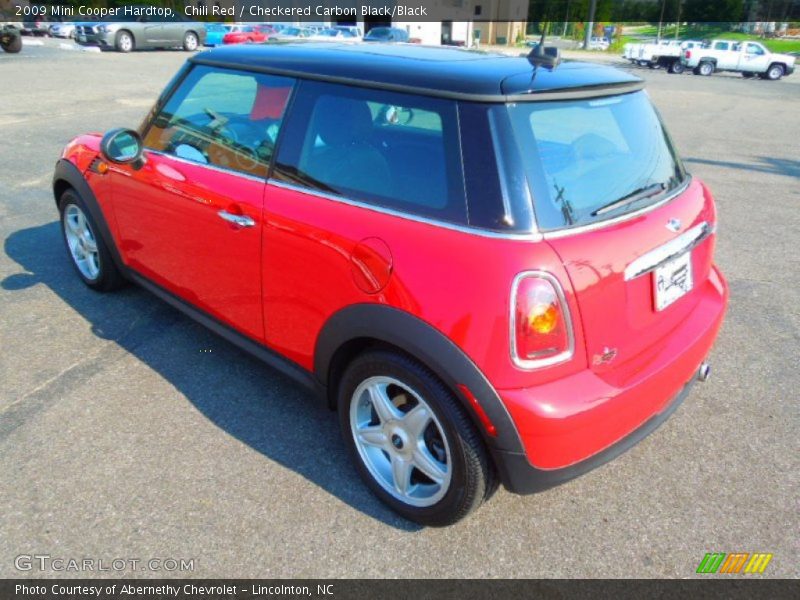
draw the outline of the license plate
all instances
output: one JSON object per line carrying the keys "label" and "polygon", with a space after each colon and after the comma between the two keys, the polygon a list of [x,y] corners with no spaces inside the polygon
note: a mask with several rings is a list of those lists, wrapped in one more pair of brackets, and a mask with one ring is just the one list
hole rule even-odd
{"label": "license plate", "polygon": [[86,36],[84,35],[78,35],[77,38],[78,41],[81,42],[86,42]]}
{"label": "license plate", "polygon": [[655,269],[653,279],[656,311],[660,311],[670,305],[689,292],[693,287],[691,252],[686,252]]}

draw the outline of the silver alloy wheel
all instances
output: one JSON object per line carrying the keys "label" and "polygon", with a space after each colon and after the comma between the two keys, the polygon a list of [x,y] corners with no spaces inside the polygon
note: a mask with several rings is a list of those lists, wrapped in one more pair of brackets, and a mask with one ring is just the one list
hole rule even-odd
{"label": "silver alloy wheel", "polygon": [[120,50],[124,52],[128,52],[132,50],[133,42],[132,37],[124,32],[120,34],[119,40],[119,44]]}
{"label": "silver alloy wheel", "polygon": [[100,273],[100,260],[96,240],[93,232],[83,211],[76,204],[69,204],[63,214],[63,226],[69,250],[75,264],[83,276],[92,281],[96,280]]}
{"label": "silver alloy wheel", "polygon": [[398,500],[416,507],[432,506],[442,499],[448,491],[452,476],[451,451],[441,423],[425,400],[407,385],[391,377],[375,376],[365,380],[356,389],[350,402],[350,420],[351,432],[360,457],[374,479],[386,491]]}
{"label": "silver alloy wheel", "polygon": [[714,70],[714,68],[712,64],[707,62],[705,62],[700,65],[700,73],[705,76],[708,76],[712,74]]}
{"label": "silver alloy wheel", "polygon": [[198,45],[198,40],[194,33],[190,32],[186,34],[184,42],[184,47],[186,51],[193,51],[197,49]]}
{"label": "silver alloy wheel", "polygon": [[780,78],[783,74],[783,69],[779,65],[775,65],[769,69],[768,74],[768,78],[772,80],[776,80]]}

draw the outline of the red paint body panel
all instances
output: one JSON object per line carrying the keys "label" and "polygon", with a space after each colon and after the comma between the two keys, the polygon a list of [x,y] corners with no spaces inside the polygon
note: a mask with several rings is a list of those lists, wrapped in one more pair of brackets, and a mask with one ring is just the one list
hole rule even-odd
{"label": "red paint body panel", "polygon": [[[578,298],[586,341],[585,350],[589,364],[599,372],[615,369],[616,365],[636,356],[656,341],[662,339],[688,316],[699,300],[699,294],[691,293],[659,313],[654,308],[652,275],[647,274],[626,282],[623,271],[634,259],[678,236],[665,226],[672,217],[681,220],[683,232],[702,222],[714,224],[716,219],[713,203],[707,198],[701,183],[694,180],[684,192],[664,205],[641,216],[607,227],[585,233],[553,239],[549,242],[562,259],[569,273],[572,286]],[[691,251],[695,289],[707,279],[712,262],[714,240],[713,235]],[[592,357],[603,354],[605,348],[616,349],[617,355],[613,362],[595,366]]]}
{"label": "red paint body panel", "polygon": [[[331,314],[350,304],[369,302],[386,304],[413,314],[433,326],[461,348],[497,387],[522,387],[564,376],[585,366],[583,358],[536,373],[519,371],[511,363],[508,338],[510,290],[513,279],[522,270],[541,267],[566,280],[566,273],[550,246],[524,241],[492,238],[444,228],[292,190],[269,185],[265,202],[264,309],[267,344],[310,370],[312,366],[317,335]],[[358,241],[379,235],[391,252],[393,268],[389,281],[380,292],[372,295],[361,290],[352,277],[351,257]],[[577,306],[568,294],[569,308],[577,313]],[[583,343],[579,327],[575,341]]]}
{"label": "red paint body panel", "polygon": [[695,374],[700,364],[708,354],[720,327],[728,297],[727,285],[715,267],[702,286],[692,292],[695,296],[691,309],[669,336],[645,349],[626,363],[615,365],[614,370],[601,374],[587,368],[576,375],[546,384],[525,389],[498,390],[518,427],[531,464],[543,470],[566,467],[593,456],[632,432],[654,415],[658,414]]}
{"label": "red paint body panel", "polygon": [[[263,323],[261,313],[261,216],[264,182],[147,151],[147,162],[139,172],[128,166],[113,166],[108,175],[114,186],[113,208],[119,227],[119,247],[129,266],[156,283],[252,338],[263,341]],[[238,228],[219,217],[219,211],[248,216],[257,224],[251,228]]]}
{"label": "red paint body panel", "polygon": [[257,31],[245,32],[229,32],[223,36],[223,44],[255,43],[260,43],[266,41],[269,36],[264,32],[256,30]]}

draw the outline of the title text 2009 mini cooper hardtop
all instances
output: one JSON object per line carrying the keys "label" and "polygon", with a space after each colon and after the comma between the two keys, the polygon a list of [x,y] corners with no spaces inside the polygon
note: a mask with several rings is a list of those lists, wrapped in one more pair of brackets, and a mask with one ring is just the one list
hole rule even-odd
{"label": "title text 2009 mini cooper hardtop", "polygon": [[80,136],[68,145],[56,167],[54,188],[67,248],[81,278],[94,289],[108,292],[130,279],[321,394],[339,414],[345,441],[361,475],[375,494],[401,514],[423,524],[443,525],[459,520],[492,494],[498,483],[519,494],[545,489],[600,465],[644,437],[673,412],[692,380],[708,376],[706,359],[726,311],[727,284],[713,262],[716,216],[711,192],[686,172],[639,79],[614,69],[578,63],[559,64],[442,48],[291,43],[217,49],[192,57],[165,90],[139,129]]}

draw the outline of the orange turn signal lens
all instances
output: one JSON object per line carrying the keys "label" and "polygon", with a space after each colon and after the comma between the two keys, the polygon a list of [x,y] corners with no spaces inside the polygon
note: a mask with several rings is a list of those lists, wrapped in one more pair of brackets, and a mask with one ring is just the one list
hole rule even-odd
{"label": "orange turn signal lens", "polygon": [[569,315],[562,295],[559,291],[559,284],[553,275],[542,272],[527,272],[521,274],[516,278],[512,287],[512,302],[511,355],[515,365],[524,368],[532,368],[555,361],[566,360],[571,356],[571,344]]}
{"label": "orange turn signal lens", "polygon": [[528,326],[534,332],[540,334],[548,334],[552,332],[558,324],[559,314],[558,309],[552,304],[539,303],[532,306],[528,316]]}

